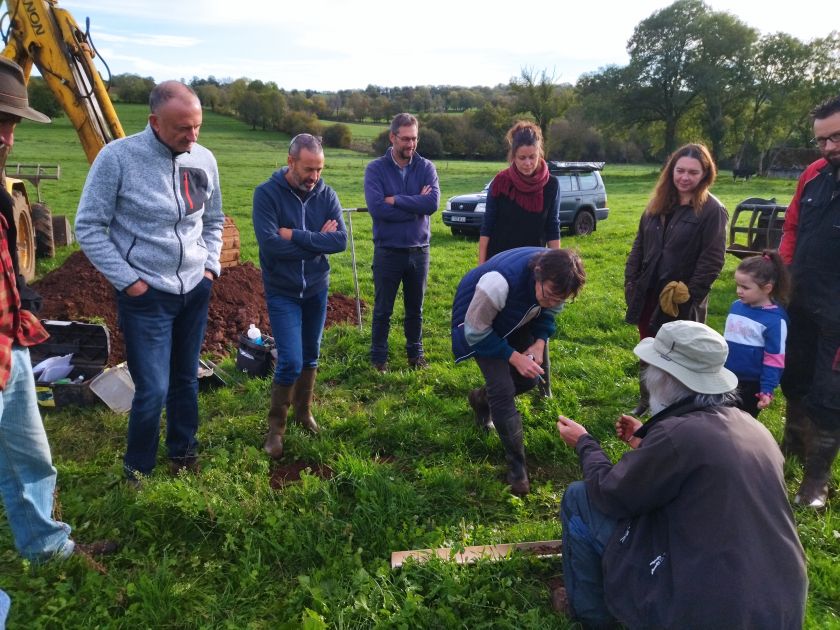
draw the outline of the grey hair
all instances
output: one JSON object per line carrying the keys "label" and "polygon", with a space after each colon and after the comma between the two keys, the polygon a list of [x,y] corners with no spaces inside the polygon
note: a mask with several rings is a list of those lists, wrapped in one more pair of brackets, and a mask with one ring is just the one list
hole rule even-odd
{"label": "grey hair", "polygon": [[295,159],[298,159],[302,150],[305,149],[310,152],[317,155],[323,153],[322,143],[320,138],[308,133],[300,133],[291,140],[289,147],[289,156]]}
{"label": "grey hair", "polygon": [[199,99],[196,93],[190,86],[174,80],[170,80],[159,83],[151,90],[149,98],[149,107],[151,113],[156,113],[165,103],[174,98],[190,95],[199,101]]}
{"label": "grey hair", "polygon": [[[649,364],[644,369],[643,379],[650,393],[651,403],[655,400],[664,408],[678,401],[690,396],[694,396],[694,403],[700,407],[731,406],[739,400],[737,389],[721,394],[706,394],[695,392],[667,372],[655,366]],[[655,414],[662,409],[654,410],[651,404],[652,410]]]}
{"label": "grey hair", "polygon": [[390,133],[398,134],[400,128],[407,126],[419,126],[419,124],[416,117],[408,113],[400,113],[395,115],[390,124]]}

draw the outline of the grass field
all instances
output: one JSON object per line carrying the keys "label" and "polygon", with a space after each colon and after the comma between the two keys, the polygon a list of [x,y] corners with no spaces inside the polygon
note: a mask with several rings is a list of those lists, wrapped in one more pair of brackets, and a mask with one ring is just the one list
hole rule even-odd
{"label": "grass field", "polygon": [[[78,560],[33,567],[15,554],[6,522],[0,523],[0,586],[14,598],[9,628],[567,628],[568,622],[551,611],[546,581],[560,574],[560,561],[522,558],[465,567],[440,562],[389,569],[390,551],[560,538],[557,510],[565,486],[580,475],[576,455],[557,437],[553,418],[560,412],[583,422],[616,458],[624,448],[612,435],[613,418],[633,405],[636,392],[635,328],[623,323],[623,267],[640,214],[657,174],[655,166],[607,166],[604,174],[612,213],[590,238],[564,237],[564,245],[580,250],[590,278],[581,296],[560,316],[552,353],[554,400],[525,396],[520,400],[533,492],[521,500],[505,491],[503,450],[497,436],[476,433],[464,394],[481,380],[473,361],[455,367],[449,354],[449,311],[455,284],[476,261],[477,242],[451,235],[435,214],[425,326],[429,370],[417,373],[406,370],[398,305],[391,340],[391,372],[381,376],[368,366],[369,315],[362,331],[349,325],[331,328],[325,334],[315,411],[324,432],[313,439],[291,424],[285,461],[299,460],[334,471],[330,479],[311,474],[277,492],[269,487],[270,463],[261,451],[269,382],[234,375],[229,387],[200,396],[203,474],[172,480],[160,470],[136,493],[120,482],[126,418],[101,409],[75,409],[49,415],[45,420],[59,474],[61,514],[80,540],[119,537],[124,546],[100,574]],[[286,138],[207,113],[201,139],[219,158],[225,206],[241,229],[244,259],[258,260],[249,214],[253,188],[285,161]],[[807,628],[840,628],[840,521],[831,504],[823,513],[795,512],[808,557],[810,585]],[[56,212],[73,216],[88,166],[66,119],[51,127],[21,124],[11,161],[61,162],[62,180],[43,184],[43,194]],[[362,176],[368,157],[347,151],[328,151],[324,179],[336,189],[345,208],[363,206]],[[443,198],[480,189],[501,164],[438,161]],[[723,177],[713,190],[730,209],[747,196],[776,197],[785,204],[793,192],[794,182],[756,179],[746,184]],[[353,216],[362,298],[372,304],[370,218],[360,213]],[[737,260],[730,258],[712,293],[709,324],[720,331],[735,290],[732,275]],[[332,257],[334,291],[354,292],[348,252]],[[145,107],[121,107],[119,112],[128,133],[143,128]],[[783,401],[777,400],[761,417],[778,438],[781,429]],[[791,492],[802,478],[799,467],[786,470]],[[42,274],[67,256],[38,265]]]}

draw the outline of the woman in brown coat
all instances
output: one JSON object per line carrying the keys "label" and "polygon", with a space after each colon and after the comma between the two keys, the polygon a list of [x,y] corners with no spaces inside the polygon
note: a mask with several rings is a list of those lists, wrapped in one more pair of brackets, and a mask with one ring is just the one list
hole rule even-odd
{"label": "woman in brown coat", "polygon": [[[664,323],[676,320],[689,320],[705,323],[710,287],[723,268],[725,254],[727,215],[725,207],[708,191],[716,177],[716,167],[707,148],[701,144],[686,144],[671,155],[659,178],[651,199],[640,220],[638,231],[626,263],[625,274],[626,322],[638,325],[640,338],[653,337]],[[647,393],[640,378],[640,402],[631,414],[641,416],[648,408]]]}

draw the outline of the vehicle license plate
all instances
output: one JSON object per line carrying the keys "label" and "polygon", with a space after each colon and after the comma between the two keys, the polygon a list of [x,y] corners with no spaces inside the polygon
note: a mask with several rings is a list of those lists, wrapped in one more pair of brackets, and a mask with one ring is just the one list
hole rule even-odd
{"label": "vehicle license plate", "polygon": [[452,216],[451,219],[452,222],[461,222],[465,223],[467,219],[466,217],[462,216]]}

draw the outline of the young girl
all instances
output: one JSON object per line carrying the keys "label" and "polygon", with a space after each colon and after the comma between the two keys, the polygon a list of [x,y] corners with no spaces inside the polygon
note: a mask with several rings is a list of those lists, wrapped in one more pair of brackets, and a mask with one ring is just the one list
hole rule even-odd
{"label": "young girl", "polygon": [[788,271],[776,250],[765,250],[762,255],[745,258],[735,271],[736,291],[739,299],[733,303],[726,321],[724,335],[729,347],[729,357],[724,365],[738,376],[741,401],[740,408],[756,417],[760,411],[768,406],[772,400],[774,390],[779,383],[784,366],[785,349],[788,321],[787,315],[781,304],[786,303],[790,285]]}

